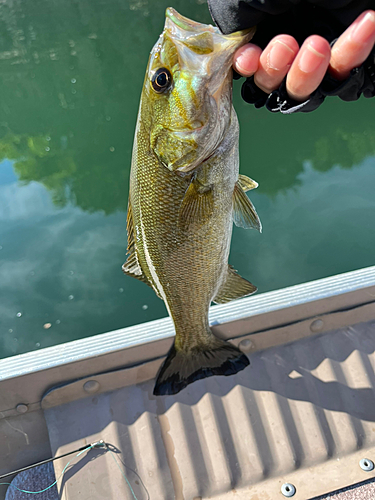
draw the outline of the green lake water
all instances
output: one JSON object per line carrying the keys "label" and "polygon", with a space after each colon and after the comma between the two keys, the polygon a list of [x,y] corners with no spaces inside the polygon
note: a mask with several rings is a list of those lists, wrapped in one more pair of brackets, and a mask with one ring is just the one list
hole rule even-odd
{"label": "green lake water", "polygon": [[[126,210],[132,142],[140,93],[149,52],[163,27],[165,9],[171,2],[143,0],[16,0],[0,4],[0,357],[6,357],[166,316],[165,306],[146,285],[124,275],[121,270],[126,250]],[[261,186],[250,194],[263,223],[263,234],[234,228],[230,262],[263,292],[360,268],[374,264],[375,230],[375,101],[362,98],[354,103],[344,103],[336,99],[329,99],[313,114],[277,115],[248,106],[240,99],[240,82],[235,82],[234,103],[240,119],[241,172],[257,180]],[[211,22],[205,1],[177,0],[172,5],[181,13],[198,21]]]}

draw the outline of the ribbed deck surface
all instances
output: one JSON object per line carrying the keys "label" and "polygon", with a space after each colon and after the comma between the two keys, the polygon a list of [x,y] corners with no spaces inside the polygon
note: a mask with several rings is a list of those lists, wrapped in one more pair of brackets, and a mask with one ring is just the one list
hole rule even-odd
{"label": "ribbed deck surface", "polygon": [[[279,490],[284,481],[296,485],[295,500],[304,500],[374,477],[375,473],[362,471],[357,463],[362,458],[375,459],[375,322],[360,324],[250,354],[251,366],[233,377],[215,377],[194,383],[175,397],[156,397],[152,395],[154,379],[51,408],[45,411],[53,453],[60,454],[101,438],[110,445],[138,500],[227,498],[261,500],[284,498]],[[134,497],[110,453],[103,450],[92,450],[66,473],[60,496],[65,499],[130,499]],[[68,459],[55,462],[56,477],[60,474]],[[125,370],[111,375],[115,377],[124,376]],[[147,365],[139,368],[139,378]]]}

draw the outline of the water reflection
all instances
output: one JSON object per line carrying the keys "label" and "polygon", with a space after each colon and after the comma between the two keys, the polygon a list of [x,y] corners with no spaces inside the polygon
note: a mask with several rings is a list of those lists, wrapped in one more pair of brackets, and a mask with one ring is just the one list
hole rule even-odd
{"label": "water reflection", "polygon": [[326,100],[323,106],[312,114],[298,114],[290,116],[272,115],[249,107],[235,94],[235,102],[241,125],[241,170],[251,175],[259,182],[261,192],[273,196],[294,186],[300,185],[299,177],[304,168],[304,162],[308,160],[313,168],[319,171],[327,171],[337,165],[347,169],[357,165],[367,158],[375,155],[375,130],[373,118],[375,109],[375,100],[363,98],[356,102],[345,103],[337,99]]}
{"label": "water reflection", "polygon": [[[133,136],[139,97],[149,50],[162,29],[167,1],[133,0],[127,1],[19,0],[0,5],[0,356],[6,356],[165,316],[165,306],[147,286],[122,274],[121,265],[125,259],[127,187]],[[235,231],[231,262],[263,291],[371,264],[374,235],[368,229],[372,224],[373,204],[369,186],[374,183],[375,130],[372,119],[374,102],[365,100],[349,105],[333,100],[312,115],[284,117],[253,109],[241,101],[237,83],[235,103],[241,123],[241,171],[256,179],[261,187],[251,195],[263,221],[264,232],[261,236],[252,231]],[[177,0],[173,5],[184,14],[201,21],[211,22],[205,3]]]}
{"label": "water reflection", "polygon": [[360,127],[343,128],[339,128],[328,136],[322,137],[315,142],[314,149],[314,154],[311,158],[312,164],[314,168],[320,171],[328,171],[334,165],[339,165],[343,168],[348,169],[359,163],[367,157],[375,156],[375,129],[369,124],[369,128],[364,128],[362,123]]}
{"label": "water reflection", "polygon": [[[106,330],[119,328],[125,324],[152,318],[161,302],[152,308],[151,313],[141,310],[149,290],[136,289],[138,284],[124,278],[120,268],[124,255],[125,236],[123,212],[107,216],[102,213],[88,214],[70,203],[63,209],[56,210],[48,191],[40,183],[32,182],[23,186],[12,184],[0,186],[0,198],[6,202],[6,213],[0,212],[2,250],[0,265],[1,285],[0,315],[1,319],[0,353],[10,354],[35,348],[37,343],[42,347]],[[125,293],[118,292],[121,287]]]}
{"label": "water reflection", "polygon": [[305,162],[302,171],[298,177],[299,186],[269,197],[259,193],[255,202],[262,207],[263,234],[254,236],[247,231],[235,229],[232,241],[231,259],[237,264],[242,275],[247,276],[258,286],[260,291],[265,291],[312,280],[368,266],[374,265],[375,225],[374,221],[375,199],[373,194],[375,183],[375,157],[369,157],[352,169],[344,169],[338,166],[333,167],[327,172],[319,172],[314,169],[311,162]]}

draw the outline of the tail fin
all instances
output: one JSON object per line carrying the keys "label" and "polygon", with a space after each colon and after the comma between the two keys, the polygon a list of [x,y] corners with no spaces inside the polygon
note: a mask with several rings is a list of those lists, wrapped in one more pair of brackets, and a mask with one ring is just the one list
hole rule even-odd
{"label": "tail fin", "polygon": [[215,375],[223,375],[227,376],[232,375],[242,370],[250,364],[247,356],[240,351],[237,347],[225,341],[215,338],[215,340],[211,345],[204,348],[198,346],[188,351],[182,350],[176,350],[174,344],[160,369],[157,377],[153,393],[155,395],[171,395],[179,392],[192,382]]}

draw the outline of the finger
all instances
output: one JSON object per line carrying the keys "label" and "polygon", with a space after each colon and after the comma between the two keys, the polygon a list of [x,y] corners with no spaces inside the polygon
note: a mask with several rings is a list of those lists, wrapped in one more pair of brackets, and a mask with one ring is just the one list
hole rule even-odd
{"label": "finger", "polygon": [[305,101],[310,95],[320,84],[328,68],[331,53],[329,43],[323,38],[317,35],[313,35],[305,40],[288,73],[286,83],[287,91],[290,97],[298,101]]}
{"label": "finger", "polygon": [[329,71],[335,78],[341,80],[346,79],[349,75],[351,70],[361,65],[366,60],[374,45],[375,41],[375,11],[369,10],[362,13],[354,22],[339,38],[332,49]]}
{"label": "finger", "polygon": [[254,80],[257,86],[267,93],[269,93],[279,87],[282,81],[290,68],[299,48],[297,41],[291,35],[279,35],[271,40],[260,56],[258,71],[255,73]]}
{"label": "finger", "polygon": [[233,64],[234,68],[241,76],[248,77],[253,75],[258,69],[259,59],[262,52],[261,48],[253,44],[247,44],[240,48],[235,52]]}

